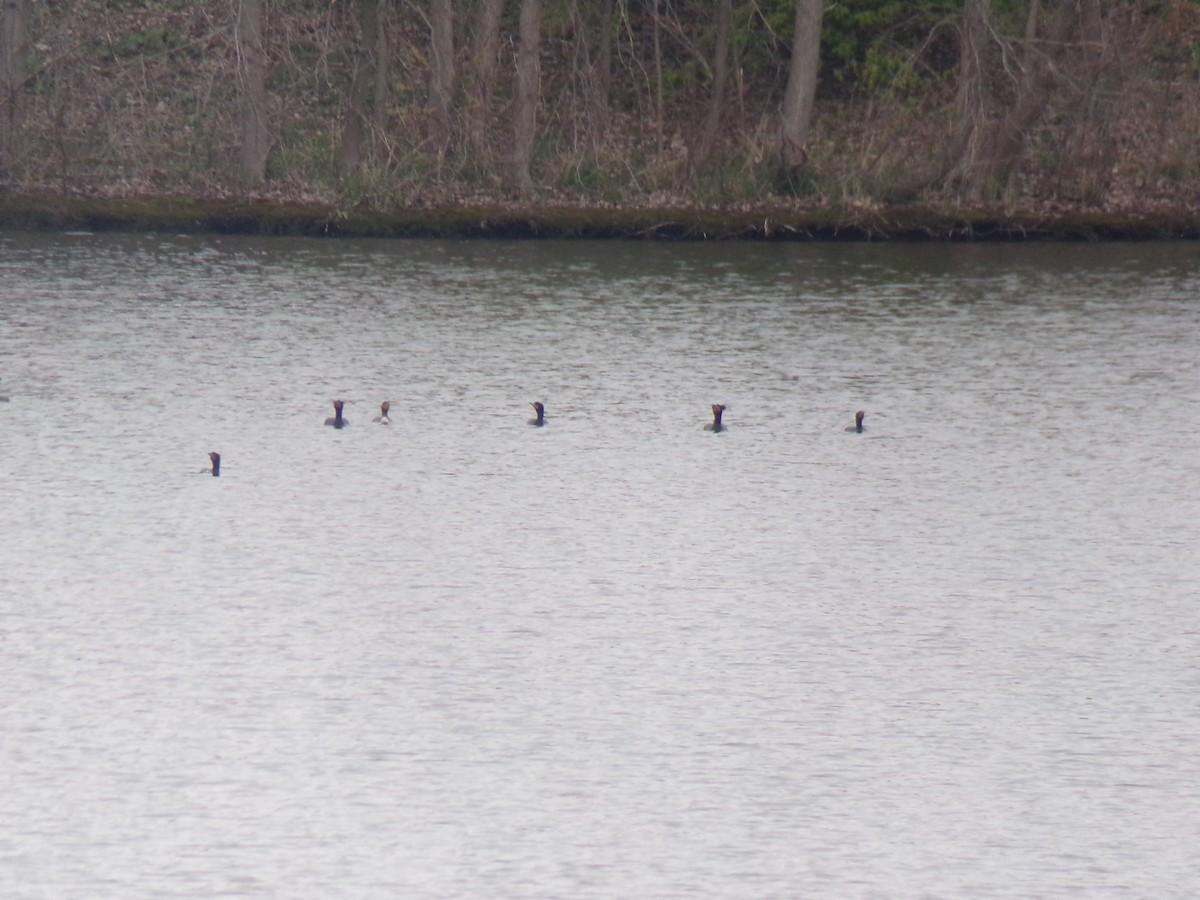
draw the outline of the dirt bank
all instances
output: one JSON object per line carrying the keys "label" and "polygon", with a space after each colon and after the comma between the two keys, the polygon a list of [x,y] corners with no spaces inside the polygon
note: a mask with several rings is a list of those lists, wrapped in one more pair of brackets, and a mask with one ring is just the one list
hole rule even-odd
{"label": "dirt bank", "polygon": [[449,208],[420,208],[388,210],[338,209],[324,204],[261,199],[238,200],[171,197],[111,198],[0,194],[0,228],[27,230],[72,230],[348,237],[419,237],[682,240],[863,241],[1060,241],[1200,239],[1200,211],[1167,209],[1135,214],[1073,210],[942,209],[916,205],[881,208],[814,208],[774,203],[730,209],[690,207],[640,208],[545,205],[484,204]]}

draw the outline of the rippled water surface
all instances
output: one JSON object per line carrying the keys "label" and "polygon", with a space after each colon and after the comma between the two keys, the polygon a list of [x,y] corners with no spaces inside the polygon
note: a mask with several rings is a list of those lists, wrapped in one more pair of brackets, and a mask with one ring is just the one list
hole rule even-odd
{"label": "rippled water surface", "polygon": [[[1194,897],[1200,894],[1200,563],[1200,249],[1195,244],[992,246],[363,242],[0,234],[0,428],[0,896],[373,898]],[[350,428],[324,428],[334,398],[346,399]],[[711,403],[727,404],[725,433],[704,432]],[[546,402],[548,426],[528,427],[531,400]],[[200,474],[211,449],[223,455],[221,478]],[[383,399],[392,401],[390,427],[370,423]],[[843,431],[865,409],[867,433]]]}

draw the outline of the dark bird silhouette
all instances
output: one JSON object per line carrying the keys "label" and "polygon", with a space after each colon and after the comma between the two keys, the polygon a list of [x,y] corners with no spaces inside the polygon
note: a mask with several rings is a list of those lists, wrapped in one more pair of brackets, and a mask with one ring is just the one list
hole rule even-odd
{"label": "dark bird silhouette", "polygon": [[528,420],[529,425],[540,427],[544,426],[545,422],[545,413],[543,403],[535,401],[531,403],[536,413],[536,417]]}
{"label": "dark bird silhouette", "polygon": [[202,472],[207,473],[211,472],[212,477],[219,477],[220,473],[221,459],[220,454],[214,451],[208,454],[211,462],[211,468],[201,470]]}
{"label": "dark bird silhouette", "polygon": [[712,404],[713,422],[704,426],[705,430],[709,430],[715,432],[720,432],[726,429],[722,423],[722,415],[726,408],[725,405],[719,404]]}
{"label": "dark bird silhouette", "polygon": [[384,401],[381,405],[381,411],[380,415],[373,418],[372,422],[386,425],[390,424],[389,412],[390,406],[390,401]]}
{"label": "dark bird silhouette", "polygon": [[847,426],[843,431],[850,432],[861,433],[867,430],[862,423],[865,416],[865,412],[860,410],[855,415],[855,424],[851,426]]}
{"label": "dark bird silhouette", "polygon": [[343,401],[334,399],[333,404],[336,414],[332,417],[327,417],[324,423],[325,425],[340,429],[348,425],[349,421],[343,417]]}

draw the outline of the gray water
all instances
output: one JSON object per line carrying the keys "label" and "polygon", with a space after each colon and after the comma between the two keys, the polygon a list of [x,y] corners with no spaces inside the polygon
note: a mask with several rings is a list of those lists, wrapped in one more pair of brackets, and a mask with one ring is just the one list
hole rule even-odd
{"label": "gray water", "polygon": [[[0,896],[7,898],[522,898],[1193,897],[1200,894],[1200,563],[1200,249],[1195,244],[963,246],[372,242],[0,234],[0,440]],[[335,398],[347,400],[348,429],[323,427]],[[727,404],[725,433],[705,432],[711,403]],[[528,427],[531,400],[546,402],[548,426]],[[200,474],[212,449],[223,454],[221,478]],[[369,422],[390,399],[392,425]],[[867,433],[844,432],[863,408]]]}

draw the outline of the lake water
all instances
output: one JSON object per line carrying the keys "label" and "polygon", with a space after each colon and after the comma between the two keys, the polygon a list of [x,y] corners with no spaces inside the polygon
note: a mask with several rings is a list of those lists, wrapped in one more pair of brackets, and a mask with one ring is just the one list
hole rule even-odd
{"label": "lake water", "polygon": [[[984,246],[260,240],[198,237],[0,234],[0,432],[0,895],[9,898],[523,898],[1194,897],[1200,894],[1200,247],[1194,244]],[[324,427],[333,399],[345,399],[350,428]],[[724,433],[704,431],[712,403],[727,404]],[[532,400],[546,402],[547,427],[528,427]],[[200,474],[212,450],[223,454],[221,478]],[[392,425],[369,422],[390,399]],[[845,433],[860,408],[868,431]]]}

